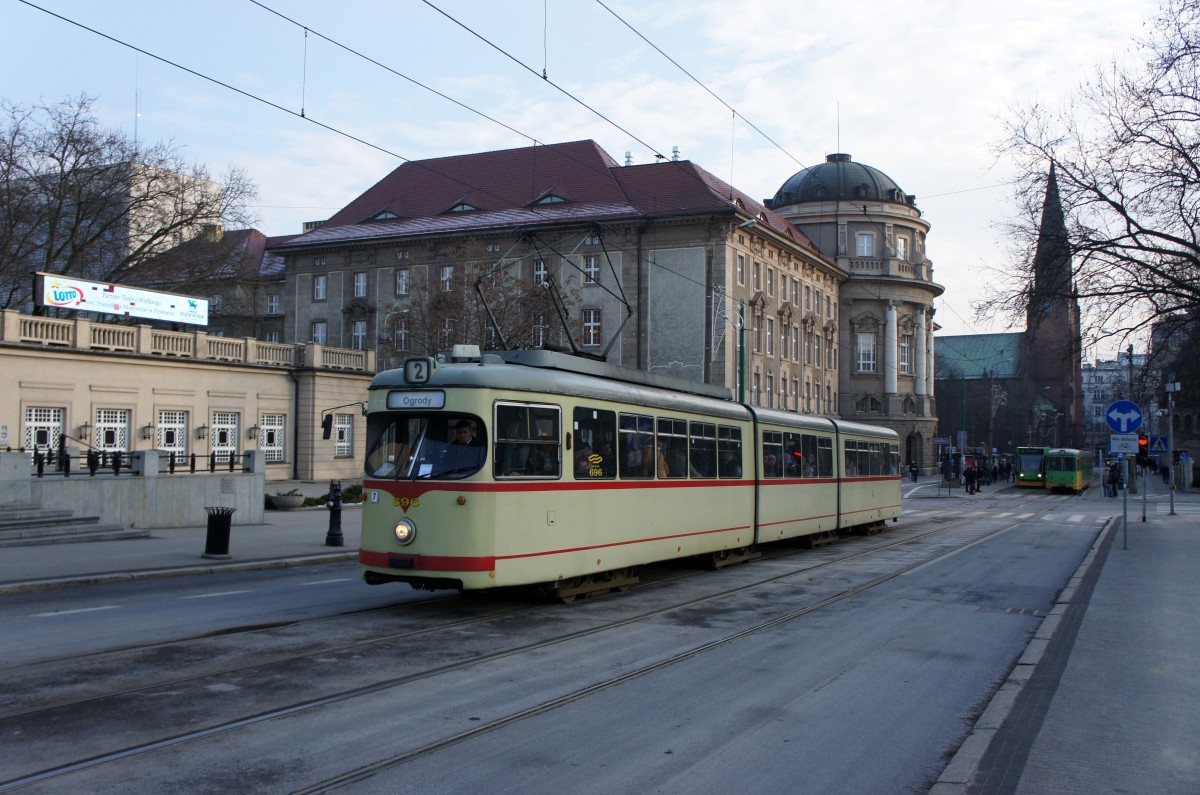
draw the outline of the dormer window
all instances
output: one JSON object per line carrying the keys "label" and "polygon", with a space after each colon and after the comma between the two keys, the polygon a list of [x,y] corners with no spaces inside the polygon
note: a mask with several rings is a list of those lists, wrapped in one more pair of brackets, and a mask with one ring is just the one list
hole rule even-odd
{"label": "dormer window", "polygon": [[395,220],[399,218],[398,215],[387,210],[384,210],[374,216],[368,220],[375,221]]}
{"label": "dormer window", "polygon": [[547,205],[567,202],[564,198],[553,194],[549,194],[539,199],[534,203],[537,205]]}
{"label": "dormer window", "polygon": [[448,212],[456,213],[477,211],[479,208],[464,202],[461,202],[448,209]]}

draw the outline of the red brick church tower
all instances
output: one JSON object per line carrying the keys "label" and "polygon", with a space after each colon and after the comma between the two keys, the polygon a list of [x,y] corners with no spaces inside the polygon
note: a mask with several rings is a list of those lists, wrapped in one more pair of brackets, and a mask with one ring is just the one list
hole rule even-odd
{"label": "red brick church tower", "polygon": [[1033,393],[1030,422],[1036,436],[1049,445],[1078,448],[1083,445],[1084,422],[1082,396],[1080,310],[1073,281],[1071,249],[1053,165],[1049,173],[1033,267],[1033,280],[1029,291],[1023,363]]}

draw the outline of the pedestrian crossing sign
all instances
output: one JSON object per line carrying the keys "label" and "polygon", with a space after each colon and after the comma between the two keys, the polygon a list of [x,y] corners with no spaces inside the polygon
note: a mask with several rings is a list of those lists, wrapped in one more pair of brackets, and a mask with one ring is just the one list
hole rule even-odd
{"label": "pedestrian crossing sign", "polygon": [[1149,442],[1149,453],[1167,453],[1166,439],[1165,437],[1150,437]]}

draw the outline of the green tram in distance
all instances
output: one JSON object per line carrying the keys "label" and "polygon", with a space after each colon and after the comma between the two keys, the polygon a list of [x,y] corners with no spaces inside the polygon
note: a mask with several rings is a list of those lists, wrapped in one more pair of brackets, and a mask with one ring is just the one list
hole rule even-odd
{"label": "green tram in distance", "polygon": [[1047,449],[1044,459],[1045,463],[1045,487],[1052,491],[1066,490],[1078,493],[1086,492],[1093,480],[1093,463],[1090,451],[1067,448]]}
{"label": "green tram in distance", "polygon": [[1020,487],[1046,488],[1045,456],[1049,448],[1043,447],[1031,447],[1027,446],[1016,448],[1016,459],[1014,463],[1016,473],[1015,484]]}

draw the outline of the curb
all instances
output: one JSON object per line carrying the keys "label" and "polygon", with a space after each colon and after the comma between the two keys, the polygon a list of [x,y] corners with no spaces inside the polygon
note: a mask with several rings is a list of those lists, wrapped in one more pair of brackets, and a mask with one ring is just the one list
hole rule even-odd
{"label": "curb", "polygon": [[1043,619],[1031,640],[966,737],[931,789],[928,795],[963,795],[969,791],[969,787],[996,733],[1004,723],[1025,686],[1033,676],[1039,663],[1086,574],[1095,563],[1099,552],[1107,537],[1116,530],[1121,521],[1118,517],[1112,517],[1106,524],[1081,562],[1056,599],[1055,605]]}
{"label": "curb", "polygon": [[282,558],[264,559],[232,563],[212,564],[122,572],[111,572],[69,577],[18,582],[0,583],[0,595],[22,593],[81,586],[229,572],[238,572],[296,567],[357,560],[359,554],[356,550],[348,552],[330,553]]}

